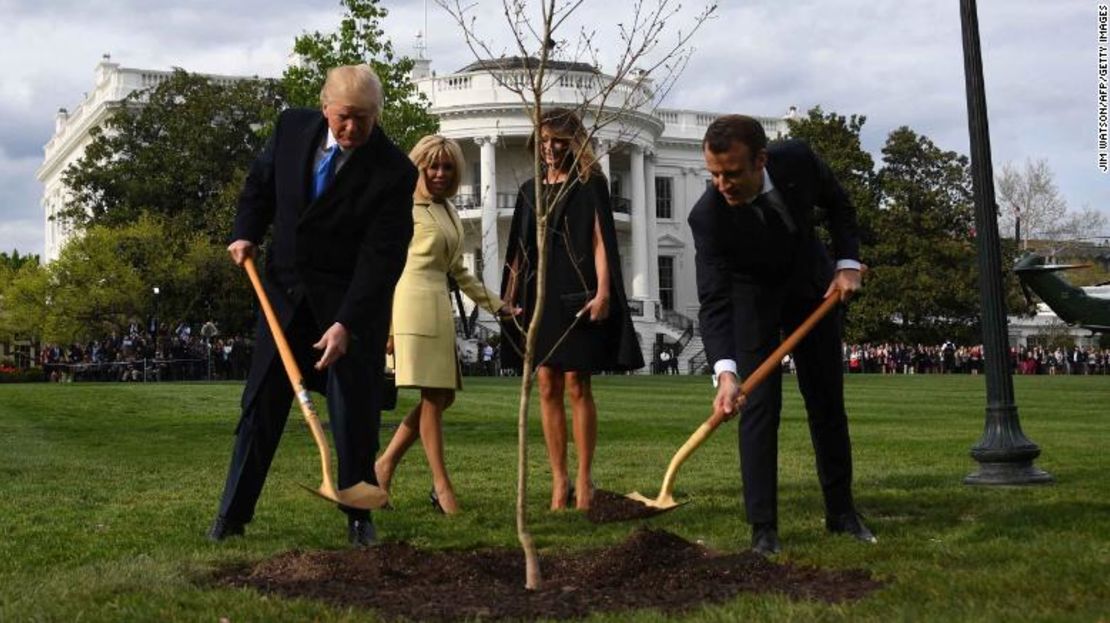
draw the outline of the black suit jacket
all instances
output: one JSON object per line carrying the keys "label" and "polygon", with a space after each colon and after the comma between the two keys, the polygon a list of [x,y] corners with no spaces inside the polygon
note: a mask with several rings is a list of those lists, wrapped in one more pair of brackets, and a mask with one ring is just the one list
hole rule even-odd
{"label": "black suit jacket", "polygon": [[[323,195],[313,202],[310,192],[315,156],[326,134],[326,120],[318,110],[294,109],[282,112],[264,152],[254,162],[241,193],[232,237],[259,243],[272,224],[272,239],[266,254],[264,283],[274,308],[284,327],[288,327],[298,304],[305,299],[321,332],[335,322],[342,322],[370,362],[383,360],[393,289],[403,269],[413,229],[411,214],[417,171],[408,158],[376,126],[367,142],[353,151]],[[243,395],[246,406],[266,369],[255,365]],[[272,357],[276,350],[268,332],[260,332],[262,338],[256,347]]]}
{"label": "black suit jacket", "polygon": [[790,140],[771,144],[768,148],[767,172],[784,201],[795,226],[794,234],[774,210],[767,210],[763,221],[756,218],[750,207],[730,207],[716,188],[708,188],[693,208],[688,220],[695,241],[700,328],[709,363],[722,359],[737,359],[737,352],[759,350],[778,338],[782,306],[787,299],[811,301],[821,297],[832,279],[834,266],[814,229],[817,208],[822,208],[832,240],[835,258],[859,260],[859,243],[855,208],[827,165],[802,141]]}

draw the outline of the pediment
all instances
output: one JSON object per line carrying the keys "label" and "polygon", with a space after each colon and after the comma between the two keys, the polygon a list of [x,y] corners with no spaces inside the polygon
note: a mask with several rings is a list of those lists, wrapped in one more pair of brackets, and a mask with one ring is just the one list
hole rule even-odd
{"label": "pediment", "polygon": [[657,246],[661,248],[665,247],[672,248],[684,248],[687,246],[685,242],[675,236],[668,234],[659,237],[657,241]]}

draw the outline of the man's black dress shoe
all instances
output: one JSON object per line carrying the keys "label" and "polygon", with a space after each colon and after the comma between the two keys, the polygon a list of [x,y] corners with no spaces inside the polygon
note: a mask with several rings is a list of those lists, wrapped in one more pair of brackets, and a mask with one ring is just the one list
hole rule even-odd
{"label": "man's black dress shoe", "polygon": [[777,554],[782,550],[777,535],[777,530],[775,526],[771,524],[754,524],[752,528],[752,543],[751,548],[754,552],[765,556],[769,556]]}
{"label": "man's black dress shoe", "polygon": [[369,547],[375,545],[377,541],[376,530],[371,519],[369,517],[360,519],[348,518],[348,539],[350,544],[356,547]]}
{"label": "man's black dress shoe", "polygon": [[221,516],[218,516],[207,534],[208,539],[215,542],[223,541],[227,538],[235,536],[242,536],[244,533],[244,524],[238,521]]}
{"label": "man's black dress shoe", "polygon": [[873,534],[863,523],[858,513],[851,511],[851,512],[833,516],[826,516],[826,528],[830,533],[839,534],[847,534],[862,542],[871,543],[877,543],[877,539]]}

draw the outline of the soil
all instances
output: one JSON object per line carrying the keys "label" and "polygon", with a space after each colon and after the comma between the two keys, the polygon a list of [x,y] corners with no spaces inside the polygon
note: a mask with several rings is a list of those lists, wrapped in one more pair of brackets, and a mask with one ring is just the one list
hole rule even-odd
{"label": "soil", "polygon": [[602,489],[595,489],[591,501],[590,508],[585,516],[592,522],[597,524],[644,519],[672,510],[678,506],[667,509],[659,509],[628,498],[626,496]]}
{"label": "soil", "polygon": [[386,543],[373,548],[332,551],[287,552],[252,566],[222,571],[216,579],[219,585],[252,588],[264,593],[321,600],[342,608],[355,607],[373,609],[386,620],[453,621],[472,619],[575,619],[597,612],[615,612],[649,608],[675,613],[731,599],[741,592],[782,594],[792,599],[835,603],[862,598],[884,585],[865,570],[824,570],[785,563],[779,565],[753,552],[717,553],[667,532],[640,528],[622,543],[604,549],[582,552],[541,554],[540,561],[544,582],[540,590],[524,590],[524,559],[517,549],[466,551],[421,550],[404,543]]}

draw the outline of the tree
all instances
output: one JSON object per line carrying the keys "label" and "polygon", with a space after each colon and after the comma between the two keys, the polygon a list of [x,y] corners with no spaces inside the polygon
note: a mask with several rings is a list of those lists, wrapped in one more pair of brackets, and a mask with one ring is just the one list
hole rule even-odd
{"label": "tree", "polygon": [[1069,245],[1093,232],[1101,231],[1106,225],[1106,219],[1102,214],[1089,208],[1077,213],[1069,210],[1055,183],[1054,175],[1046,160],[1027,160],[1020,169],[1012,163],[1005,164],[996,180],[999,208],[999,227],[1002,232],[1013,232],[1022,250],[1028,250],[1031,239],[1049,243],[1048,254],[1054,255],[1064,252]]}
{"label": "tree", "polygon": [[202,232],[215,243],[224,243],[235,206],[227,202],[228,186],[238,184],[244,172],[261,149],[281,103],[277,82],[266,80],[216,81],[178,69],[155,87],[131,93],[101,127],[91,130],[91,141],[81,159],[69,167],[62,176],[72,195],[59,217],[80,229],[96,225],[115,227],[133,223],[144,213],[160,215],[173,224],[171,232]]}
{"label": "tree", "polygon": [[36,261],[20,262],[17,268],[12,268],[11,264],[0,262],[0,341],[8,341],[19,338],[28,338],[36,342],[42,339],[42,320],[45,315],[47,295],[47,271]]}
{"label": "tree", "polygon": [[862,243],[865,247],[874,241],[873,223],[878,206],[878,185],[872,156],[862,148],[860,134],[867,117],[854,114],[848,117],[833,112],[825,113],[818,105],[807,112],[805,117],[791,119],[787,121],[790,136],[805,141],[828,165],[851,199],[858,212]]}
{"label": "tree", "polygon": [[293,50],[300,60],[286,69],[282,79],[288,102],[295,106],[314,108],[320,107],[319,95],[328,69],[341,65],[370,63],[382,82],[385,104],[379,123],[385,132],[406,152],[423,136],[436,133],[439,127],[438,120],[427,112],[428,102],[411,81],[410,76],[414,63],[410,58],[396,56],[390,41],[385,38],[379,22],[389,14],[387,10],[379,6],[378,0],[340,0],[346,12],[336,32],[326,33],[315,32],[296,37]]}
{"label": "tree", "polygon": [[[515,56],[493,52],[491,44],[476,31],[478,16],[475,5],[458,0],[437,0],[458,23],[474,56],[499,86],[516,95],[531,121],[531,131],[537,134],[550,91],[571,84],[579,100],[572,108],[586,126],[587,141],[593,141],[604,127],[615,126],[622,141],[635,138],[624,125],[628,116],[650,111],[667,92],[684,67],[691,51],[687,42],[716,9],[716,5],[707,6],[704,10],[686,14],[693,25],[688,31],[679,30],[682,6],[670,0],[638,0],[631,4],[629,21],[615,23],[615,32],[610,37],[600,37],[590,24],[565,37],[564,29],[571,29],[569,21],[583,4],[582,0],[561,1],[543,0],[533,7],[525,0],[502,0],[502,10]],[[528,467],[527,454],[528,411],[536,369],[548,354],[537,352],[536,339],[545,302],[545,281],[547,270],[547,222],[551,210],[576,181],[575,175],[556,192],[544,193],[541,167],[540,141],[533,141],[532,174],[535,190],[533,198],[538,261],[535,267],[536,293],[532,317],[527,327],[518,327],[524,334],[523,368],[518,406],[518,452],[516,513],[518,537],[525,555],[525,587],[538,590],[542,581],[537,552],[527,524],[526,493]],[[616,46],[616,63],[608,77],[599,71],[599,41],[608,41]],[[668,27],[677,32],[671,41],[665,41]],[[570,169],[574,170],[582,153],[575,153]]]}
{"label": "tree", "polygon": [[112,332],[122,332],[133,320],[143,325],[154,312],[152,287],[157,285],[166,291],[171,291],[169,274],[174,269],[175,255],[167,246],[164,229],[159,222],[145,215],[133,223],[117,227],[94,225],[88,228],[84,235],[70,242],[62,249],[58,259],[49,265],[48,310],[44,319],[46,340],[54,342],[65,342],[100,338]]}
{"label": "tree", "polygon": [[39,256],[35,254],[30,254],[20,255],[19,250],[13,250],[11,254],[4,252],[0,252],[0,270],[9,269],[13,271],[17,271],[24,266],[28,264],[39,264],[40,260]]}
{"label": "tree", "polygon": [[30,274],[39,270],[39,259],[37,255],[30,254],[21,256],[17,249],[10,254],[0,251],[0,341],[8,341],[21,335],[32,335],[34,327],[25,322],[26,316],[20,314],[21,308],[13,307],[14,301],[22,301],[25,290],[25,281]]}
{"label": "tree", "polygon": [[[966,158],[938,148],[929,139],[903,127],[891,133],[884,148],[884,168],[876,174],[871,156],[862,147],[859,134],[867,118],[860,115],[845,116],[815,108],[803,118],[788,120],[791,136],[807,141],[828,164],[858,209],[862,260],[872,268],[847,320],[844,337],[852,343],[894,341],[935,343],[948,339],[977,343],[977,267],[973,227],[973,207]],[[1015,277],[1007,273],[1008,308],[1018,313],[1029,311]],[[1013,241],[1003,240],[1003,258],[1017,259]]]}
{"label": "tree", "polygon": [[937,343],[949,339],[971,343],[976,342],[979,312],[975,250],[973,244],[973,207],[968,158],[940,149],[927,138],[901,126],[890,134],[883,150],[883,167],[878,174],[882,192],[881,207],[877,214],[875,243],[867,250],[872,266],[869,283],[852,307],[859,339],[883,338],[912,343]]}
{"label": "tree", "polygon": [[[885,167],[878,173],[882,194],[876,240],[871,252],[878,266],[855,311],[857,336],[864,339],[880,337],[911,342],[935,343],[947,339],[973,343],[981,340],[978,259],[974,239],[974,210],[967,157],[940,149],[928,139],[905,127],[892,132],[883,150]],[[1013,240],[1003,240],[1000,247],[1007,308],[1011,313],[1032,313],[1032,308],[1022,295],[1016,275],[1008,269],[1020,254]]]}
{"label": "tree", "polygon": [[213,319],[226,332],[239,332],[248,329],[252,299],[246,283],[221,246],[212,244],[200,234],[171,236],[169,222],[147,214],[132,223],[115,227],[95,225],[63,248],[58,259],[48,266],[48,282],[44,298],[48,303],[41,317],[46,339],[50,341],[97,339],[113,332],[120,333],[134,320],[147,327],[155,316],[161,326],[171,326],[183,321],[198,323]]}

